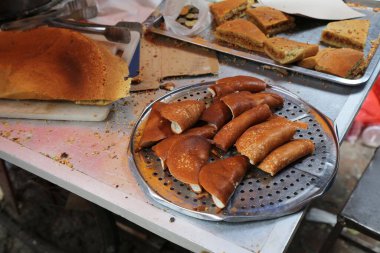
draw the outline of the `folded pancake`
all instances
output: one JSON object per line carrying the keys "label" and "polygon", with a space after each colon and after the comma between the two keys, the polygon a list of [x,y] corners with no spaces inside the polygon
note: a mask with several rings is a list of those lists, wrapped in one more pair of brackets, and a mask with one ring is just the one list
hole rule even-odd
{"label": "folded pancake", "polygon": [[270,7],[264,6],[259,6],[261,7],[251,8],[246,11],[248,20],[254,23],[260,28],[262,32],[266,34],[271,35],[286,31],[291,29],[295,27],[294,18],[276,9]]}
{"label": "folded pancake", "polygon": [[366,42],[370,25],[370,20],[344,20],[338,21],[328,23],[327,27],[322,31],[321,40],[323,43],[336,47],[346,48],[350,48],[359,50],[363,50],[366,44]]}
{"label": "folded pancake", "polygon": [[166,162],[171,175],[180,181],[189,185],[194,192],[199,193],[203,190],[202,189],[199,183],[199,172],[202,167],[207,163],[209,156],[211,145],[207,139],[203,137],[199,136],[190,135],[184,137],[173,145],[168,154]]}
{"label": "folded pancake", "polygon": [[166,160],[169,152],[173,145],[179,140],[185,136],[192,135],[201,136],[205,138],[210,139],[214,136],[216,132],[216,128],[213,126],[209,125],[205,125],[200,127],[192,128],[179,135],[177,134],[171,136],[163,140],[154,146],[153,145],[152,149],[161,162],[162,168],[166,168]]}
{"label": "folded pancake", "polygon": [[216,146],[226,152],[231,146],[233,146],[236,141],[248,128],[254,125],[262,122],[268,119],[272,114],[272,113],[268,105],[264,104],[255,107],[243,113],[226,124],[222,128],[214,137],[214,141]]}
{"label": "folded pancake", "polygon": [[278,108],[283,106],[284,100],[281,96],[273,93],[255,93],[253,94],[249,92],[245,91],[229,94],[220,99],[227,105],[231,112],[234,118],[238,116],[242,113],[254,107],[262,104],[266,104],[272,109]]}
{"label": "folded pancake", "polygon": [[245,131],[241,137],[237,141],[235,145],[239,153],[248,157],[252,165],[258,165],[271,151],[287,142],[291,140],[297,129],[295,126],[290,125],[286,124],[276,127],[275,126],[271,127],[265,124],[265,127],[261,127],[259,123],[258,125],[252,127]]}
{"label": "folded pancake", "polygon": [[302,129],[307,130],[308,128],[308,123],[303,122],[299,121],[292,121],[287,119],[287,118],[276,115],[272,115],[268,120],[256,126],[262,128],[260,129],[269,128],[280,127],[286,125],[292,126],[298,129]]}
{"label": "folded pancake", "polygon": [[215,84],[209,87],[208,90],[212,95],[214,97],[221,97],[228,94],[239,91],[243,91],[256,92],[264,91],[266,87],[266,83],[262,80],[254,77],[248,76],[234,76],[220,79],[215,82]]}
{"label": "folded pancake", "polygon": [[244,156],[239,155],[233,157],[227,158],[223,160],[219,160],[213,163],[210,163],[202,167],[199,176],[199,181],[202,187],[209,193],[210,193],[215,204],[219,208],[224,208],[233,194],[236,188],[244,177],[249,166],[248,159]]}
{"label": "folded pancake", "polygon": [[316,58],[316,62],[315,69],[319,71],[338,76],[345,78],[353,78],[361,71],[357,71],[362,65],[364,60],[364,56],[363,52],[354,49],[346,48],[341,48],[337,49],[331,49],[323,51],[321,54],[317,54]]}
{"label": "folded pancake", "polygon": [[258,166],[258,168],[268,173],[272,176],[276,174],[285,167],[303,157],[313,153],[315,148],[314,144],[311,140],[303,139],[298,139],[289,142],[277,148],[270,153]]}
{"label": "folded pancake", "polygon": [[167,119],[171,122],[171,128],[173,132],[179,134],[183,132],[188,129],[196,123],[202,114],[206,107],[203,101],[191,100],[184,100],[186,101],[175,102],[167,104],[162,108],[161,113],[162,116]]}
{"label": "folded pancake", "polygon": [[206,109],[205,109],[200,118],[200,120],[207,122],[208,124],[213,126],[219,129],[227,122],[231,120],[232,116],[230,109],[223,102],[219,100],[217,100],[210,106]]}
{"label": "folded pancake", "polygon": [[149,147],[153,145],[161,140],[173,135],[173,132],[171,131],[170,122],[161,116],[160,111],[165,104],[161,102],[157,102],[153,104],[153,105],[150,113],[146,123],[140,140],[136,151],[140,151],[142,148]]}
{"label": "folded pancake", "polygon": [[230,20],[242,16],[247,8],[247,0],[223,0],[225,1],[218,2],[210,5],[210,12],[212,13],[214,20],[217,25],[219,25],[228,20]]}
{"label": "folded pancake", "polygon": [[319,49],[319,45],[304,43],[280,37],[268,38],[264,43],[264,49],[266,54],[275,61],[281,64],[287,64],[299,61],[306,58],[316,55]]}
{"label": "folded pancake", "polygon": [[114,55],[102,45],[78,32],[67,29],[42,27],[26,31],[14,31],[0,32],[0,98],[44,100],[60,100],[71,101],[82,104],[107,104],[129,95],[130,80],[124,78],[128,77],[128,64],[122,59]]}
{"label": "folded pancake", "polygon": [[237,19],[228,21],[217,27],[214,36],[219,40],[221,40],[233,45],[236,46],[253,51],[264,52],[264,42],[267,38],[256,25],[244,19]]}

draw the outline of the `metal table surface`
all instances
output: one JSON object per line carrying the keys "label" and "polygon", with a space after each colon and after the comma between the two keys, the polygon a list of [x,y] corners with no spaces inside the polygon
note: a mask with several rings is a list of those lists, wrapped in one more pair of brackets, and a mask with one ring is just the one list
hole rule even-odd
{"label": "metal table surface", "polygon": [[[114,103],[112,112],[105,122],[72,122],[37,120],[0,119],[0,158],[10,162],[101,206],[171,241],[195,252],[262,252],[284,252],[303,216],[304,211],[280,218],[271,220],[233,224],[221,222],[209,222],[185,216],[163,207],[145,196],[135,177],[131,172],[127,152],[130,132],[138,116],[148,103],[166,92],[162,90],[154,92],[133,93],[130,97]],[[366,84],[358,87],[346,87],[297,75],[282,76],[275,71],[263,69],[261,65],[219,54],[221,65],[219,76],[175,80],[177,87],[239,74],[253,75],[264,79],[273,85],[278,85],[293,92],[328,116],[335,124],[341,141],[380,71],[380,63],[377,64],[375,73]]]}

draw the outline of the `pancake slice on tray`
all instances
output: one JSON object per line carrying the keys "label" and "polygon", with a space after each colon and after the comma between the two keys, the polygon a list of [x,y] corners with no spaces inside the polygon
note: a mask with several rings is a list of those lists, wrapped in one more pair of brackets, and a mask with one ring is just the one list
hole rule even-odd
{"label": "pancake slice on tray", "polygon": [[249,21],[253,22],[255,24],[260,28],[262,32],[268,35],[272,35],[289,30],[295,27],[294,18],[276,9],[270,7],[264,6],[259,6],[261,7],[251,8],[246,11],[247,16]]}
{"label": "pancake slice on tray", "polygon": [[210,12],[212,13],[214,20],[217,25],[219,25],[229,20],[242,16],[247,8],[248,2],[247,0],[224,0],[210,5]]}
{"label": "pancake slice on tray", "polygon": [[275,61],[281,64],[288,64],[299,61],[305,58],[313,56],[317,54],[319,49],[318,45],[304,43],[284,38],[278,37],[272,37],[274,38],[267,39],[264,43],[264,49],[266,54]]}
{"label": "pancake slice on tray", "polygon": [[366,44],[366,42],[370,25],[370,20],[344,20],[342,21],[330,22],[327,26],[322,32],[321,39],[322,42],[328,45],[341,48],[350,48],[359,50],[363,50]]}
{"label": "pancake slice on tray", "polygon": [[267,38],[256,25],[246,20],[242,19],[236,19],[224,23],[216,28],[215,37],[219,40],[221,40],[233,45],[236,46],[253,51],[264,52],[264,42]]}

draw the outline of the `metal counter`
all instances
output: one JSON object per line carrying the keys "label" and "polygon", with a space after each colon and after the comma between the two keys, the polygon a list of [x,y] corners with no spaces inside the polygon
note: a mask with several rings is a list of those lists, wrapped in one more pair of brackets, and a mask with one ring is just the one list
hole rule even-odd
{"label": "metal counter", "polygon": [[[159,235],[192,251],[201,252],[281,252],[285,250],[303,217],[304,211],[284,217],[265,221],[234,224],[204,221],[182,215],[157,204],[146,196],[128,166],[127,152],[130,134],[136,120],[145,106],[154,99],[164,94],[163,90],[135,93],[129,97],[113,104],[112,111],[105,122],[62,122],[57,121],[0,119],[0,158],[10,162],[97,204]],[[294,93],[328,116],[335,124],[341,142],[380,70],[380,63],[376,65],[375,73],[366,84],[359,87],[347,87],[293,74],[285,77],[275,71],[264,69],[261,65],[224,55],[219,55],[221,66],[219,76],[174,80],[177,87],[234,75],[252,75],[264,79],[271,84],[280,86]]]}

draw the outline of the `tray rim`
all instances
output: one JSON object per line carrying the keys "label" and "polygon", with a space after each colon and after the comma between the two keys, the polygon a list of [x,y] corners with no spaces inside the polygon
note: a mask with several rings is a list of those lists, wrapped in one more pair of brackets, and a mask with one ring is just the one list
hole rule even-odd
{"label": "tray rim", "polygon": [[151,109],[153,104],[177,93],[180,92],[197,87],[209,85],[215,83],[211,81],[211,82],[198,83],[182,87],[174,90],[156,99],[145,108],[137,120],[135,125],[132,131],[127,153],[131,167],[133,172],[140,182],[144,193],[152,199],[162,205],[182,214],[203,220],[214,221],[237,222],[256,221],[282,217],[297,212],[303,208],[311,201],[323,195],[327,191],[334,181],[339,165],[339,143],[336,128],[331,120],[317,109],[293,93],[285,89],[285,88],[273,85],[267,85],[267,88],[284,93],[289,96],[300,101],[306,105],[325,121],[332,135],[332,140],[335,145],[336,159],[336,165],[329,181],[324,187],[318,189],[314,194],[314,195],[304,200],[294,208],[289,209],[281,215],[251,216],[242,216],[226,217],[222,215],[221,216],[188,209],[177,205],[163,198],[152,189],[144,179],[140,171],[137,167],[135,157],[133,153],[134,147],[134,142],[139,123]]}
{"label": "tray rim", "polygon": [[347,86],[358,86],[367,82],[374,73],[376,66],[380,61],[380,46],[377,47],[365,71],[363,76],[357,79],[352,79],[344,78],[329,74],[293,65],[284,65],[278,64],[271,59],[264,56],[260,56],[259,54],[253,54],[238,50],[231,47],[227,47],[204,39],[200,37],[190,37],[176,34],[168,30],[164,30],[154,27],[160,22],[165,22],[162,13],[157,14],[153,13],[148,19],[149,20],[147,30],[153,33],[161,35],[189,43],[198,46],[241,58],[258,63],[285,70],[323,80]]}

